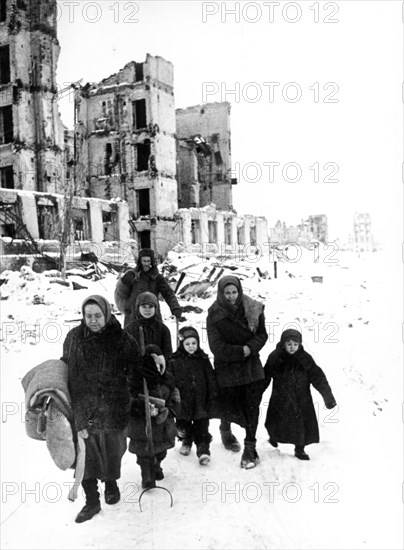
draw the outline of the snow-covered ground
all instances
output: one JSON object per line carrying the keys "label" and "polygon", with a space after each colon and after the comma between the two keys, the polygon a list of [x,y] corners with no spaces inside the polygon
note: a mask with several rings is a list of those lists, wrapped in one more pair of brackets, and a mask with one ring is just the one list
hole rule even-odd
{"label": "snow-covered ground", "polygon": [[[211,421],[212,459],[210,466],[200,467],[193,451],[189,457],[180,456],[178,442],[163,464],[166,478],[160,483],[171,491],[175,502],[171,509],[166,491],[152,490],[142,498],[143,513],[138,506],[140,471],[133,454],[125,453],[120,484],[123,499],[115,506],[102,505],[102,512],[90,521],[77,526],[73,520],[85,502],[81,494],[73,505],[66,499],[73,477],[73,470],[62,472],[53,462],[44,443],[30,439],[25,435],[22,377],[30,369],[47,358],[60,358],[64,336],[79,320],[82,299],[92,293],[104,294],[113,303],[114,274],[97,281],[68,277],[89,288],[76,290],[51,282],[51,276],[14,273],[0,274],[9,281],[1,286],[1,391],[2,409],[1,462],[2,498],[2,549],[157,548],[262,548],[397,549],[403,547],[402,468],[403,463],[402,422],[403,384],[401,334],[402,313],[401,264],[385,252],[374,253],[360,258],[345,251],[328,259],[323,251],[315,264],[313,251],[304,251],[299,261],[278,264],[278,279],[273,279],[273,265],[263,258],[248,262],[232,262],[237,271],[225,270],[224,274],[239,273],[247,293],[265,302],[269,339],[261,355],[264,362],[288,323],[295,323],[302,329],[304,346],[326,373],[338,403],[338,409],[326,411],[320,395],[313,389],[320,425],[321,443],[306,448],[312,459],[304,463],[294,458],[291,444],[272,449],[263,424],[271,386],[262,399],[257,448],[261,461],[257,468],[247,471],[239,469],[240,455],[225,450],[221,444],[217,420]],[[191,298],[180,303],[200,307],[204,313],[186,312],[187,322],[201,329],[204,350],[209,351],[204,324],[207,309],[214,299],[217,287],[211,287],[206,298]],[[176,267],[191,266],[182,286],[208,272],[215,261],[203,262],[194,256],[172,253],[169,258]],[[175,343],[174,320],[163,302],[163,315]],[[259,280],[257,265],[272,278]],[[244,431],[234,425],[234,431],[242,440]],[[311,276],[323,276],[323,283],[313,282]]]}

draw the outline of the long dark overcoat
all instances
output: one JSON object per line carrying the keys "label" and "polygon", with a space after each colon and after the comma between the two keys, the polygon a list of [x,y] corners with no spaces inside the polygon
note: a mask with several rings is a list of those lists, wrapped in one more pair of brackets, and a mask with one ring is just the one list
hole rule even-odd
{"label": "long dark overcoat", "polygon": [[327,407],[332,408],[335,404],[335,400],[326,377],[321,368],[317,366],[310,354],[305,351],[302,344],[295,354],[291,355],[282,348],[284,344],[278,343],[277,348],[270,354],[264,368],[267,385],[273,380],[272,391],[266,417],[265,426],[271,438],[281,443],[290,443],[301,446],[319,442],[319,428],[310,388],[311,384],[321,394]]}
{"label": "long dark overcoat", "polygon": [[136,341],[124,331],[115,316],[111,314],[111,319],[103,331],[99,333],[91,333],[82,320],[81,325],[69,331],[63,345],[63,355],[61,359],[68,365],[68,384],[72,402],[75,426],[78,431],[84,429],[103,431],[125,429],[129,419],[129,385],[133,379],[140,376],[138,371],[140,356]]}
{"label": "long dark overcoat", "polygon": [[[167,370],[159,379],[157,383],[148,383],[149,396],[159,398],[165,400],[165,406],[168,410],[167,417],[162,423],[158,417],[152,417],[152,428],[154,451],[157,454],[175,446],[175,439],[177,435],[177,429],[175,423],[175,418],[180,409],[180,399],[178,390],[174,384],[174,378]],[[146,428],[145,405],[144,398],[139,395],[143,393],[143,380],[140,384],[137,379],[132,387],[131,392],[134,397],[131,412],[131,416],[128,428],[128,435],[131,439],[130,452],[134,452],[139,457],[148,457],[148,442],[146,434]],[[142,358],[143,362],[154,361],[149,355]]]}
{"label": "long dark overcoat", "polygon": [[207,354],[199,348],[194,354],[188,354],[181,346],[171,357],[168,367],[175,380],[175,384],[179,391],[181,400],[181,410],[177,418],[183,420],[187,421],[210,417],[218,417],[217,408],[218,390],[212,365]]}
{"label": "long dark overcoat", "polygon": [[[182,310],[173,290],[163,276],[159,272],[155,263],[154,251],[150,249],[142,249],[141,251],[143,256],[148,255],[152,261],[152,268],[147,272],[142,271],[141,258],[141,253],[138,258],[136,268],[127,270],[125,274],[129,271],[133,271],[134,277],[131,286],[122,281],[122,275],[118,279],[114,294],[115,302],[120,312],[124,314],[124,326],[135,320],[136,314],[136,300],[140,293],[147,292],[151,292],[157,297],[161,294],[173,314],[177,310]],[[156,313],[158,319],[161,320],[161,314],[159,310]]]}
{"label": "long dark overcoat", "polygon": [[[256,381],[264,379],[264,372],[259,356],[259,352],[265,344],[268,337],[265,326],[265,320],[263,312],[256,315],[258,319],[256,330],[252,332],[248,325],[248,319],[244,310],[247,302],[252,310],[263,311],[262,304],[248,297],[243,297],[244,303],[239,307],[244,309],[241,315],[234,316],[229,310],[224,308],[216,300],[208,310],[207,323],[207,333],[210,348],[214,356],[214,365],[217,383],[221,387],[231,387],[243,385]],[[248,357],[244,357],[243,345],[250,347],[251,353]]]}
{"label": "long dark overcoat", "polygon": [[141,345],[142,337],[144,346],[151,344],[157,345],[161,350],[166,360],[167,361],[172,352],[172,347],[171,334],[169,329],[165,324],[154,317],[151,319],[146,319],[140,318],[138,313],[134,321],[126,325],[124,330],[134,337],[141,349]]}

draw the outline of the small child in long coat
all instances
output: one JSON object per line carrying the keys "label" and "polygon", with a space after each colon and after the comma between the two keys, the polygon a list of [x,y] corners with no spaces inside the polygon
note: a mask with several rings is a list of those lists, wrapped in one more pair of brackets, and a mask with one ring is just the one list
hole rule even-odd
{"label": "small child in long coat", "polygon": [[182,445],[179,452],[185,456],[189,455],[194,441],[196,445],[196,451],[200,465],[207,465],[210,461],[210,444],[212,437],[209,431],[209,417],[218,416],[215,412],[217,405],[217,388],[213,368],[207,355],[200,347],[199,333],[192,327],[188,326],[180,329],[179,338],[180,343],[178,349],[171,357],[168,368],[174,375],[176,387],[179,389],[181,401],[181,410],[177,417],[176,423]]}
{"label": "small child in long coat", "polygon": [[[137,462],[140,466],[142,478],[142,487],[146,488],[152,486],[152,479],[161,480],[164,476],[161,464],[167,454],[167,449],[174,447],[177,433],[174,417],[178,414],[180,407],[179,393],[175,385],[173,376],[165,369],[165,359],[157,345],[147,345],[142,360],[141,373],[146,377],[150,400],[150,408],[152,420],[152,435],[154,450],[154,463],[153,472],[151,472],[148,445],[148,440],[146,434],[146,421],[143,379],[136,378],[131,388],[131,394],[133,399],[127,435],[130,439],[129,452],[137,454]],[[153,397],[163,401],[157,403],[153,403]]]}
{"label": "small child in long coat", "polygon": [[265,425],[269,435],[269,441],[273,447],[277,447],[279,443],[291,443],[295,445],[295,456],[302,460],[309,460],[309,456],[304,449],[306,445],[319,442],[319,429],[310,388],[310,384],[321,394],[328,409],[332,409],[337,405],[326,377],[321,368],[317,366],[312,356],[305,351],[302,345],[302,335],[298,330],[288,329],[283,332],[275,350],[270,354],[264,367],[267,387],[273,379],[272,393],[268,407]]}

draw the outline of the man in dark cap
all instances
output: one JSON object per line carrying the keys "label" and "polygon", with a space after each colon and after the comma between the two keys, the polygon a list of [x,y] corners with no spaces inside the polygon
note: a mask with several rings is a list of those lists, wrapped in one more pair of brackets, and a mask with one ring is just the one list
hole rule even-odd
{"label": "man in dark cap", "polygon": [[[124,327],[133,321],[136,312],[135,305],[138,295],[144,292],[152,292],[157,298],[160,293],[168,305],[172,313],[176,318],[180,319],[182,313],[182,309],[171,287],[159,272],[156,265],[154,251],[148,248],[144,248],[139,251],[136,267],[127,270],[118,280],[115,291],[115,302],[119,310],[125,315],[124,322]],[[159,307],[156,313],[156,317],[162,321]]]}

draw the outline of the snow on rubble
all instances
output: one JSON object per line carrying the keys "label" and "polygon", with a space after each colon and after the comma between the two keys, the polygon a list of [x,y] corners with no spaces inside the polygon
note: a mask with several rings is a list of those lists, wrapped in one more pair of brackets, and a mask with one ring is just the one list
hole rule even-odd
{"label": "snow on rubble", "polygon": [[[2,545],[3,549],[42,548],[286,548],[402,548],[402,505],[401,496],[402,460],[401,433],[402,373],[401,342],[401,296],[397,295],[400,267],[381,252],[359,258],[352,253],[339,251],[333,257],[315,256],[312,250],[301,249],[298,261],[277,261],[277,278],[273,259],[254,255],[245,259],[213,255],[209,257],[172,250],[160,268],[175,289],[185,312],[180,325],[191,324],[200,330],[202,346],[209,353],[205,327],[206,311],[216,297],[217,277],[233,273],[240,277],[246,293],[264,302],[269,339],[260,356],[264,362],[284,329],[293,324],[302,331],[305,348],[325,371],[339,406],[332,411],[324,410],[320,394],[312,390],[320,425],[320,444],[307,447],[312,460],[304,464],[294,458],[291,444],[274,449],[269,445],[263,423],[272,386],[263,396],[256,446],[262,462],[253,471],[240,470],[240,455],[225,450],[220,441],[218,420],[211,421],[212,461],[208,467],[199,467],[194,450],[189,457],[179,456],[179,444],[169,452],[164,464],[165,478],[162,483],[174,496],[173,509],[164,491],[151,491],[142,499],[143,513],[138,506],[140,471],[133,455],[126,453],[122,462],[121,502],[111,508],[102,503],[102,513],[80,527],[73,522],[84,501],[81,497],[73,504],[66,500],[74,472],[57,470],[44,444],[26,437],[21,379],[28,370],[45,359],[60,357],[65,334],[80,321],[82,299],[94,293],[105,295],[114,306],[113,295],[118,273],[102,264],[69,270],[66,287],[56,270],[37,274],[25,266],[18,272],[0,273],[1,310],[2,488]],[[165,302],[160,302],[164,321],[169,326],[175,347],[175,323]],[[234,433],[242,440],[244,431],[234,425]],[[113,310],[122,323],[124,316]]]}

